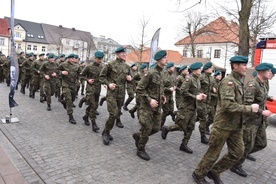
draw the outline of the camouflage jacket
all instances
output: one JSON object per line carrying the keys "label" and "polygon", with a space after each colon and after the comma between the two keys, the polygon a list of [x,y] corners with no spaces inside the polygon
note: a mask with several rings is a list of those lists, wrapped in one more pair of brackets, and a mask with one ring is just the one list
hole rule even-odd
{"label": "camouflage jacket", "polygon": [[214,80],[210,73],[203,73],[202,75],[201,73],[200,79],[199,77],[201,88],[201,92],[207,95],[207,96],[206,100],[202,101],[203,102],[210,103],[211,99],[211,95],[213,90],[214,84]]}
{"label": "camouflage jacket", "polygon": [[[87,81],[87,85],[86,90],[88,92],[93,92],[97,94],[100,94],[101,90],[100,74],[101,71],[103,67],[102,65],[95,62],[93,62],[85,67],[81,72],[80,77]],[[94,79],[94,82],[92,84],[88,83],[89,78],[90,79]]]}
{"label": "camouflage jacket", "polygon": [[181,89],[181,87],[183,83],[184,81],[185,83],[185,80],[186,76],[182,74],[181,74],[177,76],[176,81],[176,88],[175,99],[177,108],[181,108],[179,107],[183,105],[180,104],[183,104],[183,97]]}
{"label": "camouflage jacket", "polygon": [[[81,72],[79,65],[74,63],[66,62],[62,62],[58,67],[58,69],[62,78],[62,87],[67,87],[71,89],[75,89],[77,85],[78,81],[79,75]],[[67,71],[68,73],[68,75],[64,75],[63,76],[62,71]]]}
{"label": "camouflage jacket", "polygon": [[167,98],[172,98],[173,92],[169,89],[172,87],[176,86],[176,78],[174,74],[174,73],[171,72],[166,70],[165,72],[164,70],[164,94],[165,94]]}
{"label": "camouflage jacket", "polygon": [[[41,69],[39,69],[41,73],[43,76],[48,75],[50,77],[50,81],[51,81],[57,77],[53,77],[52,74],[55,73],[57,74],[58,73],[57,66],[55,62],[43,61],[43,63],[40,68]],[[45,79],[44,77],[45,81],[48,81]]]}
{"label": "camouflage jacket", "polygon": [[214,127],[230,131],[234,130],[238,130],[242,129],[242,122],[243,114],[247,113],[248,114],[252,113],[251,112],[251,106],[249,105],[245,105],[244,98],[244,85],[241,80],[242,78],[239,74],[232,70],[231,74],[230,74],[221,81],[218,88],[218,99],[215,118],[214,121]]}
{"label": "camouflage jacket", "polygon": [[[150,70],[145,74],[144,75],[138,83],[136,90],[137,94],[141,97],[141,108],[146,109],[151,109],[157,111],[161,109],[162,105],[162,97],[164,94],[164,81],[163,83],[164,77],[164,73],[163,68],[162,68],[157,65],[154,68]],[[159,106],[155,109],[152,109],[150,105],[151,98],[157,101]]]}
{"label": "camouflage jacket", "polygon": [[106,65],[103,68],[100,73],[100,79],[101,83],[107,85],[108,87],[110,83],[114,83],[116,84],[116,88],[113,90],[107,89],[107,97],[110,96],[112,96],[118,98],[124,98],[125,96],[125,86],[127,81],[126,78],[127,75],[131,75],[131,72],[129,66],[124,62],[126,61],[117,58],[117,59],[110,62]]}
{"label": "camouflage jacket", "polygon": [[28,59],[29,60],[25,60],[22,64],[22,68],[24,69],[25,75],[32,75],[31,68],[31,66],[33,62],[32,60]]}
{"label": "camouflage jacket", "polygon": [[41,59],[34,61],[31,66],[32,73],[33,77],[43,77],[43,74],[42,76],[40,72],[39,74],[39,71],[41,67],[44,62],[44,60],[39,60]]}

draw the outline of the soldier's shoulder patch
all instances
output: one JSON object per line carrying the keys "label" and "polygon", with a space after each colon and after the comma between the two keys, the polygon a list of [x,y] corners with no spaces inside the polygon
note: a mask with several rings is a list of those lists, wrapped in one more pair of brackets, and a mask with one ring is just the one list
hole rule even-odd
{"label": "soldier's shoulder patch", "polygon": [[227,84],[229,85],[227,86],[233,86],[233,82],[231,81],[230,80]]}

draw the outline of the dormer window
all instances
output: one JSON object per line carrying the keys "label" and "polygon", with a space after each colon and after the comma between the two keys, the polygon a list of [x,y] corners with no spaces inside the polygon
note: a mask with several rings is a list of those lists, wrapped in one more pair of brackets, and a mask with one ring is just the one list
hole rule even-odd
{"label": "dormer window", "polygon": [[28,34],[26,35],[29,37],[32,35]]}
{"label": "dormer window", "polygon": [[40,34],[39,36],[38,34],[38,38],[41,38]]}

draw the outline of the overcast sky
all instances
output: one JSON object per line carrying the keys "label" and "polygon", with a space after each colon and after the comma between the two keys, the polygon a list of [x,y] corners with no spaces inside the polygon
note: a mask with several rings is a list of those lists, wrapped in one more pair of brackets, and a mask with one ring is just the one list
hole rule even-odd
{"label": "overcast sky", "polygon": [[[183,24],[183,13],[176,13],[177,8],[176,4],[176,0],[76,0],[72,1],[68,0],[15,0],[15,18],[40,23],[45,23],[58,26],[59,25],[69,28],[73,27],[79,30],[91,32],[92,35],[98,37],[103,34],[106,38],[112,38],[120,44],[124,45],[136,43],[140,43],[141,28],[140,21],[144,18],[149,21],[145,31],[146,38],[145,39],[149,43],[153,35],[158,28],[160,28],[159,46],[163,49],[169,49],[176,50],[175,43],[183,37],[180,33],[180,25]],[[0,0],[0,17],[10,16],[10,0]],[[199,10],[203,12],[212,11],[209,5],[216,6],[213,0],[206,0],[206,4],[197,5],[192,9],[195,11]],[[183,10],[191,6],[199,0],[189,0],[186,4],[179,9]],[[224,2],[228,0],[220,0],[220,2]]]}

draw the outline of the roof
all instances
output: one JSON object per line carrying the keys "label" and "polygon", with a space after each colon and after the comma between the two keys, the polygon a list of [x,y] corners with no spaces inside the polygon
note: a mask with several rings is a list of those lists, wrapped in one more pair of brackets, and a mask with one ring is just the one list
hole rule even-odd
{"label": "roof", "polygon": [[[26,30],[26,34],[25,41],[28,42],[45,43],[47,43],[44,33],[44,32],[40,23],[38,23],[22,20],[18,19],[14,19],[14,26],[19,25],[25,29]],[[9,22],[10,24],[10,17],[5,17]]]}
{"label": "roof", "polygon": [[41,24],[45,34],[47,41],[51,44],[59,44],[60,42],[60,38],[66,38],[76,40],[82,40],[88,42],[89,42],[92,40],[92,36],[90,32],[82,31],[78,30],[74,28],[67,28],[60,25],[61,26],[57,26],[41,23],[43,24]]}
{"label": "roof", "polygon": [[[167,51],[167,58],[169,62],[172,62],[176,63],[182,60],[182,56],[181,55],[178,51],[168,50]],[[140,57],[140,51],[138,50],[136,50],[132,52],[128,54],[127,54],[126,58],[126,62],[136,62],[140,61],[138,57]],[[142,55],[141,62],[145,63],[149,62],[150,58],[150,49],[147,49],[142,51]]]}
{"label": "roof", "polygon": [[4,19],[0,18],[0,36],[5,36],[9,37],[10,35],[9,28],[9,24],[7,19]]}
{"label": "roof", "polygon": [[[194,43],[197,44],[219,43],[234,43],[238,44],[239,40],[238,38],[239,32],[239,27],[237,23],[233,21],[228,21],[223,17],[219,17],[219,18],[213,21],[205,26],[194,33],[195,39]],[[186,36],[186,37],[175,43],[175,45],[182,45],[191,44],[191,40],[189,36]]]}

